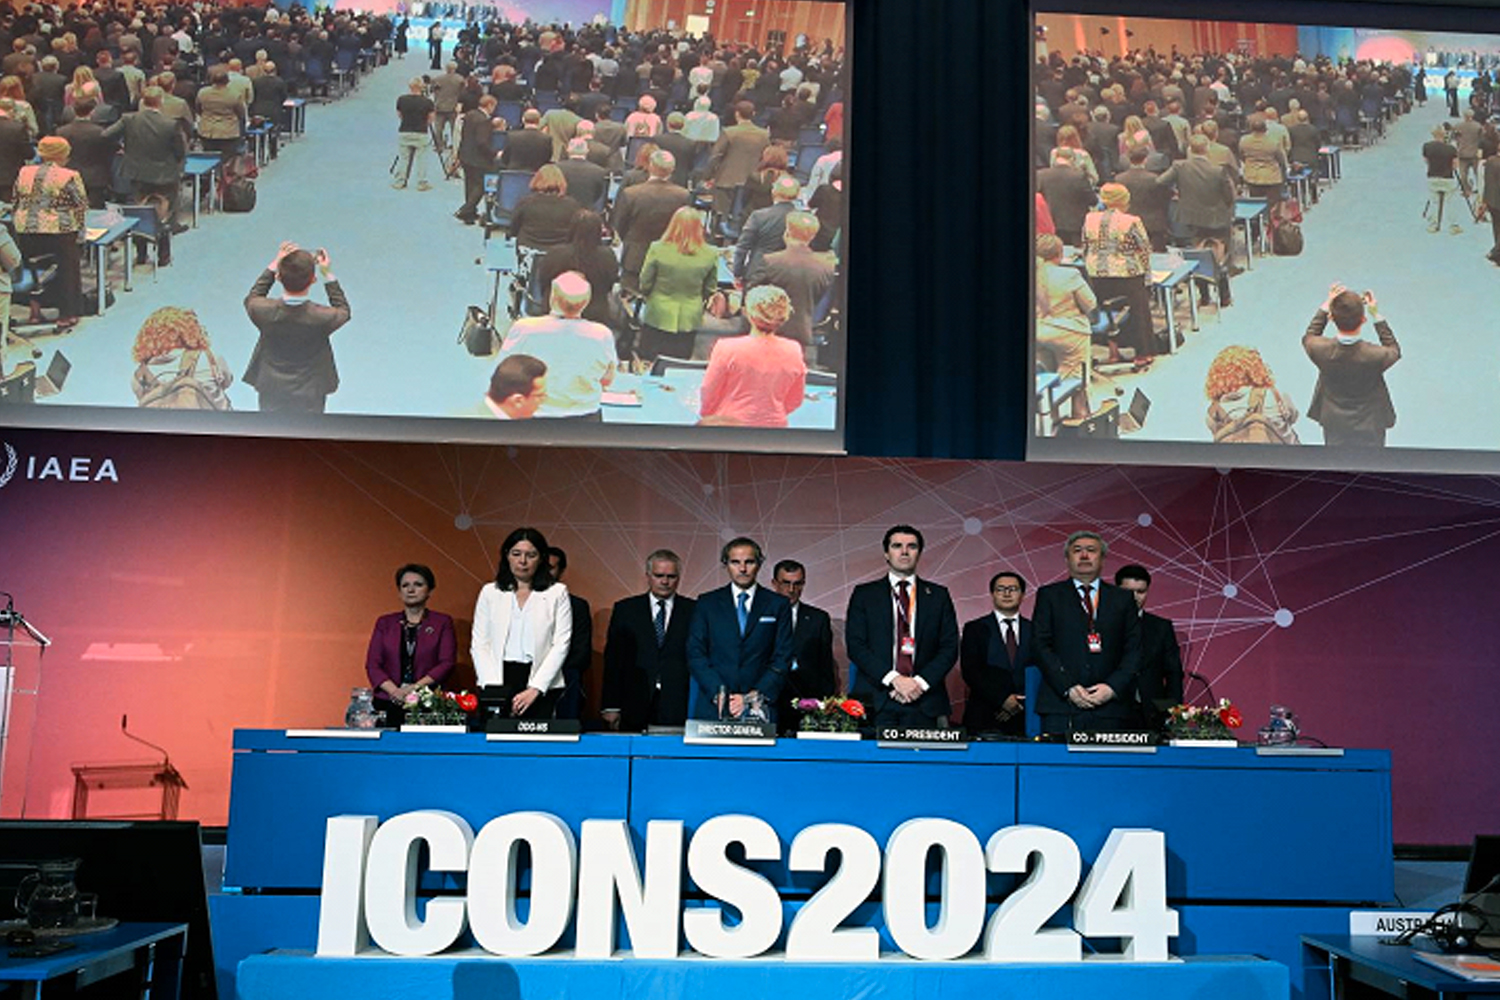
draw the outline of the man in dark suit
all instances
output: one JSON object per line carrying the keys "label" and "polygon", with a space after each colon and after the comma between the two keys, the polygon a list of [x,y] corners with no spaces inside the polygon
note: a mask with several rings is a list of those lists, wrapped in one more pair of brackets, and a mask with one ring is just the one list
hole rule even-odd
{"label": "man in dark suit", "polygon": [[647,592],[617,601],[611,613],[605,647],[601,716],[610,729],[637,732],[649,726],[681,727],[687,716],[691,679],[687,664],[687,638],[696,602],[678,594],[682,561],[672,550],[660,549],[646,557]]}
{"label": "man in dark suit", "polygon": [[1094,110],[1085,132],[1085,147],[1093,157],[1101,182],[1112,180],[1118,169],[1118,141],[1121,129],[1111,121],[1109,109],[1101,105]]}
{"label": "man in dark suit", "polygon": [[660,149],[665,149],[673,155],[675,162],[673,177],[673,183],[687,187],[698,153],[697,144],[682,133],[686,121],[685,116],[680,112],[673,112],[666,117],[665,129],[653,139]]}
{"label": "man in dark suit", "polygon": [[689,631],[687,653],[689,667],[697,688],[695,718],[739,717],[758,706],[772,721],[792,655],[790,608],[785,598],[755,583],[764,558],[759,544],[748,538],[738,537],[725,544],[720,557],[729,578],[728,585],[699,595]]}
{"label": "man in dark suit", "polygon": [[1086,215],[1097,203],[1097,196],[1085,172],[1072,162],[1070,151],[1059,149],[1053,164],[1036,172],[1037,189],[1043,196],[1053,219],[1057,234],[1067,245],[1078,246]]}
{"label": "man in dark suit", "polygon": [[1150,136],[1154,148],[1174,160],[1180,158],[1177,137],[1172,125],[1159,116],[1159,109],[1155,101],[1147,101],[1143,107],[1142,124]]}
{"label": "man in dark suit", "polygon": [[1035,660],[1043,673],[1036,706],[1045,733],[1060,734],[1075,730],[1120,730],[1134,719],[1134,682],[1140,667],[1140,627],[1138,611],[1131,595],[1099,579],[1107,549],[1099,534],[1080,530],[1069,536],[1064,548],[1070,578],[1041,587],[1036,595],[1033,615]]}
{"label": "man in dark suit", "polygon": [[496,156],[493,146],[494,113],[498,102],[493,96],[486,94],[478,100],[478,107],[465,113],[460,120],[460,129],[456,157],[463,171],[465,201],[453,215],[467,225],[477,224],[479,218],[478,205],[484,194],[485,175],[494,169]]}
{"label": "man in dark suit", "polygon": [[[1230,168],[1214,163],[1209,157],[1210,139],[1203,135],[1194,135],[1190,141],[1188,158],[1175,164],[1159,177],[1164,191],[1175,185],[1178,193],[1178,222],[1189,230],[1195,243],[1214,241],[1226,249],[1232,245],[1232,228],[1236,195]],[[1226,262],[1217,267],[1219,301],[1221,306],[1228,306],[1232,301]]]}
{"label": "man in dark suit", "polygon": [[760,266],[752,270],[746,283],[747,289],[762,285],[773,285],[787,292],[792,308],[791,318],[781,327],[780,334],[797,340],[806,347],[813,343],[813,321],[817,306],[835,282],[836,273],[833,255],[813,252],[809,245],[819,232],[819,219],[807,212],[792,212],[786,219],[783,250],[767,254],[761,258]]}
{"label": "man in dark suit", "polygon": [[[1307,416],[1322,425],[1326,446],[1385,446],[1387,430],[1396,423],[1396,415],[1383,373],[1401,359],[1400,348],[1388,324],[1379,315],[1375,296],[1367,289],[1362,298],[1338,283],[1331,287],[1329,297],[1310,323],[1301,341],[1310,360],[1320,369]],[[1374,316],[1379,345],[1360,337],[1367,315]],[[1331,316],[1336,327],[1333,338],[1323,334]]]}
{"label": "man in dark suit", "polygon": [[1492,263],[1500,264],[1500,152],[1485,159],[1482,170],[1483,189],[1478,215],[1482,219],[1487,216],[1492,228],[1493,244],[1486,256]]}
{"label": "man in dark suit", "polygon": [[72,148],[68,162],[69,167],[81,175],[88,195],[91,208],[103,208],[112,184],[112,165],[120,142],[112,136],[107,136],[104,127],[90,118],[97,103],[91,95],[78,100],[73,106],[78,118],[56,129],[56,135],[67,140]]}
{"label": "man in dark suit", "polygon": [[58,71],[59,63],[55,56],[47,55],[40,62],[41,69],[31,80],[30,99],[35,109],[42,134],[51,134],[61,117],[68,80]]}
{"label": "man in dark suit", "polygon": [[924,543],[920,531],[908,525],[897,525],[886,532],[882,545],[888,570],[882,578],[858,585],[851,593],[846,618],[846,646],[851,670],[857,670],[852,694],[872,707],[875,726],[918,727],[946,726],[951,707],[945,681],[955,662],[958,650],[959,630],[952,601],[947,589],[915,575]]}
{"label": "man in dark suit", "polygon": [[508,132],[500,160],[500,168],[533,172],[552,161],[552,138],[540,129],[541,115],[535,108],[529,108],[522,114],[522,127]]}
{"label": "man in dark suit", "polygon": [[1117,571],[1114,578],[1116,586],[1131,592],[1136,602],[1141,624],[1141,668],[1137,676],[1136,688],[1138,723],[1148,729],[1164,728],[1165,712],[1157,703],[1171,703],[1168,707],[1182,703],[1184,674],[1180,651],[1173,623],[1168,619],[1144,611],[1152,578],[1148,570],[1138,564],[1129,564]]}
{"label": "man in dark suit", "polygon": [[[187,151],[186,139],[176,120],[161,113],[163,93],[159,87],[150,86],[143,89],[140,111],[125,115],[102,133],[109,138],[120,137],[123,141],[125,176],[132,181],[136,200],[165,203],[158,232],[158,260],[163,265],[169,264],[171,255],[171,233],[175,220],[176,201]],[[138,254],[144,254],[144,243],[137,243]]]}
{"label": "man in dark suit", "polygon": [[35,155],[35,148],[30,139],[26,125],[12,116],[12,111],[7,111],[5,104],[15,107],[10,99],[4,99],[0,106],[0,201],[12,202],[14,187],[20,171]]}
{"label": "man in dark suit", "polygon": [[617,198],[611,223],[622,244],[621,271],[622,283],[631,288],[638,287],[640,273],[650,244],[662,237],[675,211],[689,204],[691,197],[689,190],[670,181],[675,165],[674,158],[664,150],[657,150],[650,158],[647,165],[648,178],[645,182],[622,189]]}
{"label": "man in dark suit", "polygon": [[1153,251],[1165,252],[1170,231],[1168,205],[1171,199],[1171,188],[1160,183],[1160,176],[1144,168],[1150,152],[1145,146],[1136,146],[1129,149],[1129,167],[1115,175],[1114,182],[1125,186],[1130,192],[1130,211],[1141,219],[1151,241]]}
{"label": "man in dark suit", "polygon": [[732,272],[738,281],[745,282],[761,263],[765,255],[786,249],[785,236],[786,219],[796,210],[796,201],[802,190],[795,176],[783,175],[772,184],[772,206],[753,211],[746,219],[741,229],[733,254]]}
{"label": "man in dark suit", "polygon": [[962,632],[960,659],[962,675],[968,687],[963,723],[971,733],[997,731],[1009,736],[1024,736],[1025,667],[1032,661],[1032,624],[1019,613],[1026,589],[1026,581],[1015,571],[1001,571],[992,577],[989,586],[994,611],[966,623]]}
{"label": "man in dark suit", "polygon": [[567,158],[556,164],[567,182],[567,194],[586,209],[601,211],[604,206],[608,188],[609,176],[606,169],[588,159],[588,139],[576,137],[568,142]]}
{"label": "man in dark suit", "polygon": [[833,652],[833,636],[830,617],[826,611],[801,602],[807,578],[805,566],[793,560],[782,560],[774,567],[773,586],[790,604],[793,649],[790,667],[778,714],[779,732],[783,735],[794,734],[800,727],[801,712],[794,707],[800,698],[821,699],[835,694],[838,689],[838,674]]}
{"label": "man in dark suit", "polygon": [[[581,718],[585,694],[582,679],[592,662],[592,617],[589,602],[569,589],[569,598],[572,617],[572,631],[568,651],[563,664],[563,673],[566,686],[556,708],[556,718],[574,720]],[[562,548],[549,547],[548,560],[554,580],[561,582],[567,569],[567,554]]]}
{"label": "man in dark suit", "polygon": [[[349,320],[351,312],[347,298],[332,271],[328,253],[320,248],[315,255],[285,241],[269,266],[261,273],[245,299],[246,312],[260,333],[243,378],[259,392],[259,410],[323,413],[327,398],[338,386],[338,376],[331,345],[331,335]],[[322,305],[309,299],[318,271],[322,276],[330,304]],[[272,299],[267,294],[278,280],[286,293],[282,299]]]}

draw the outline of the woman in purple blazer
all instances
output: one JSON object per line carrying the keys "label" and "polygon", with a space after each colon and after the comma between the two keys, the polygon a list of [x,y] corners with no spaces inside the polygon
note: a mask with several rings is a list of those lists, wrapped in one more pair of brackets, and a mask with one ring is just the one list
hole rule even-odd
{"label": "woman in purple blazer", "polygon": [[456,654],[456,639],[452,617],[428,609],[427,602],[436,585],[433,571],[424,565],[408,564],[397,570],[395,577],[404,610],[381,616],[377,619],[368,649],[366,668],[370,683],[375,690],[375,709],[386,713],[386,725],[399,725],[404,717],[404,697],[418,687],[440,685],[454,668]]}

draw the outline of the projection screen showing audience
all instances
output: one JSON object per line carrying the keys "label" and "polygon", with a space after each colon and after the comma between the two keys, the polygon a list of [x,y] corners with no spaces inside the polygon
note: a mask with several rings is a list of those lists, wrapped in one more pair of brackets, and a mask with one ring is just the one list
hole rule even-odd
{"label": "projection screen showing audience", "polygon": [[498,3],[381,3],[373,10],[221,3],[181,7],[29,4],[0,20],[0,196],[7,204],[0,259],[11,280],[0,294],[0,421],[7,424],[305,436],[423,438],[828,451],[842,450],[846,13],[844,2],[773,0],[759,5],[538,0]]}
{"label": "projection screen showing audience", "polygon": [[1492,330],[1500,299],[1500,137],[1495,119],[1500,70],[1500,34],[1038,13],[1034,21],[1035,400],[1030,455],[1035,458],[1379,469],[1493,470],[1500,467],[1500,356]]}

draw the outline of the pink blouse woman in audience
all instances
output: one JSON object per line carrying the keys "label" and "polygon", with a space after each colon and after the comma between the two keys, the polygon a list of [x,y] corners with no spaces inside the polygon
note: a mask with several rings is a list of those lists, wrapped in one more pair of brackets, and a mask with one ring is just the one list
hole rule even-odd
{"label": "pink blouse woman in audience", "polygon": [[700,391],[701,423],[770,427],[786,427],[789,413],[798,408],[804,399],[806,370],[801,343],[777,334],[792,313],[788,294],[777,286],[761,285],[746,293],[744,311],[753,329],[749,335],[723,338],[714,345]]}
{"label": "pink blouse woman in audience", "polygon": [[628,115],[624,123],[627,136],[654,136],[662,131],[662,120],[656,113],[656,100],[650,95],[642,95],[638,100],[637,110]]}
{"label": "pink blouse woman in audience", "polygon": [[1110,183],[1099,189],[1104,208],[1087,213],[1082,233],[1085,270],[1095,293],[1101,301],[1124,296],[1131,310],[1118,336],[1110,339],[1110,362],[1120,361],[1120,347],[1133,348],[1137,362],[1154,353],[1154,334],[1147,281],[1150,271],[1150,239],[1140,218],[1128,213],[1131,193],[1122,184]]}
{"label": "pink blouse woman in audience", "polygon": [[1090,413],[1088,392],[1091,369],[1091,315],[1097,304],[1096,296],[1078,269],[1061,265],[1065,244],[1054,234],[1041,234],[1036,238],[1036,337],[1039,348],[1045,346],[1056,358],[1056,373],[1063,378],[1080,378],[1083,382],[1082,390],[1072,395],[1072,416],[1080,419]]}

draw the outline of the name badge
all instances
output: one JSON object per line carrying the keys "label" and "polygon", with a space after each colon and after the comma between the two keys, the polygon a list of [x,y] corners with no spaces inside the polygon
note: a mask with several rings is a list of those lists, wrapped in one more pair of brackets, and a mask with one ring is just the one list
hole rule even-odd
{"label": "name badge", "polygon": [[915,652],[915,641],[913,637],[906,636],[901,638],[900,645],[900,651],[903,655],[914,656]]}
{"label": "name badge", "polygon": [[1100,634],[1096,631],[1087,634],[1088,649],[1090,653],[1097,654],[1102,652],[1102,643]]}

